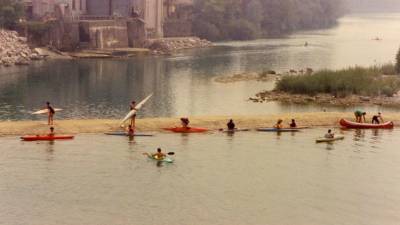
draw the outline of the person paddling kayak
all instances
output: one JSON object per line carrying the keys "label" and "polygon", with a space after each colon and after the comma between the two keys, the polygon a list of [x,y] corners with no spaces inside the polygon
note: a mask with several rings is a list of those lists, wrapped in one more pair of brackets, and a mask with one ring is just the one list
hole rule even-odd
{"label": "person paddling kayak", "polygon": [[291,128],[297,128],[297,125],[295,119],[292,119],[290,125],[289,123],[290,127]]}
{"label": "person paddling kayak", "polygon": [[374,115],[372,118],[372,124],[377,124],[384,123],[384,121],[380,112],[378,112],[378,115]]}
{"label": "person paddling kayak", "polygon": [[133,137],[135,132],[134,131],[133,127],[131,126],[133,125],[129,125],[128,128],[128,135],[129,137]]}
{"label": "person paddling kayak", "polygon": [[235,130],[236,126],[234,122],[233,123],[233,119],[230,119],[228,123],[227,122],[227,126],[228,130]]}
{"label": "person paddling kayak", "polygon": [[182,127],[186,128],[190,128],[189,125],[190,122],[188,118],[184,117],[180,119],[181,121]]}
{"label": "person paddling kayak", "polygon": [[333,134],[331,128],[330,130],[329,128],[328,133],[326,133],[324,137],[327,138],[331,139],[335,137],[334,132]]}
{"label": "person paddling kayak", "polygon": [[154,159],[160,160],[165,158],[166,156],[167,155],[163,153],[161,148],[157,148],[157,152],[151,155]]}
{"label": "person paddling kayak", "polygon": [[50,105],[50,102],[46,102],[46,107],[48,110],[48,125],[53,125],[53,120],[55,112],[54,108]]}
{"label": "person paddling kayak", "polygon": [[49,137],[53,137],[55,135],[54,128],[55,127],[50,127],[50,133],[48,135]]}
{"label": "person paddling kayak", "polygon": [[278,129],[282,129],[283,127],[283,123],[282,125],[283,121],[282,119],[279,119],[275,125],[274,124],[274,128]]}
{"label": "person paddling kayak", "polygon": [[356,110],[354,113],[356,120],[357,123],[363,123],[363,122],[365,123],[366,122],[365,115],[366,117],[366,112],[360,110]]}

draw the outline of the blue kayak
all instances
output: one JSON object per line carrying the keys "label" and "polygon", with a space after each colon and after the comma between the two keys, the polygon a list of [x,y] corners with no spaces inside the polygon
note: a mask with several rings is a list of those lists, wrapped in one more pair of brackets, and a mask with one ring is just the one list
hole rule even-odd
{"label": "blue kayak", "polygon": [[264,132],[296,132],[300,131],[300,129],[292,128],[280,128],[282,129],[274,128],[258,128],[257,131]]}
{"label": "blue kayak", "polygon": [[[121,136],[128,136],[128,133],[126,132],[109,132],[104,134],[107,134],[105,135]],[[134,136],[145,137],[150,137],[155,136],[151,134],[135,133],[134,133]]]}

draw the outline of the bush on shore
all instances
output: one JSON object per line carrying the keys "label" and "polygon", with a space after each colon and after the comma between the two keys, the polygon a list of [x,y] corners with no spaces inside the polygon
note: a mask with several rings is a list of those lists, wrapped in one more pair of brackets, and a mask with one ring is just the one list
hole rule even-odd
{"label": "bush on shore", "polygon": [[335,71],[329,70],[322,70],[310,75],[290,76],[284,76],[276,85],[275,90],[296,94],[302,94],[315,95],[321,93],[331,94],[340,97],[344,97],[352,94],[356,95],[379,96],[379,95],[392,96],[400,90],[400,78],[393,76],[382,76],[382,68],[375,67],[367,68],[356,67]]}

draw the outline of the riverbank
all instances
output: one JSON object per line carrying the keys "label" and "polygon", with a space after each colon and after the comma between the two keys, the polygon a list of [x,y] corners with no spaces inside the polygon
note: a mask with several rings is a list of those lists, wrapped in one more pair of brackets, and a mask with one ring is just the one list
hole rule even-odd
{"label": "riverbank", "polygon": [[[278,119],[284,119],[284,124],[288,124],[292,118],[296,119],[298,126],[317,127],[339,127],[338,121],[342,118],[353,119],[353,113],[329,112],[315,112],[313,113],[299,113],[272,115],[246,116],[213,116],[191,117],[191,126],[196,127],[205,127],[211,130],[217,130],[225,127],[228,120],[233,118],[238,128],[246,128],[253,129],[261,127],[272,127]],[[112,131],[121,130],[119,126],[120,120],[93,119],[89,120],[56,120],[55,124],[56,132],[60,134],[100,133]],[[38,134],[43,134],[47,133],[49,128],[45,121],[4,121],[0,123],[0,136]],[[146,118],[137,120],[137,130],[140,132],[164,132],[161,128],[179,126],[179,118]],[[400,113],[390,113],[382,115],[386,121],[392,121],[396,124],[400,124]],[[367,115],[368,120],[371,115]]]}
{"label": "riverbank", "polygon": [[364,106],[377,105],[387,107],[400,107],[400,97],[396,95],[392,97],[382,96],[372,96],[350,95],[342,97],[329,94],[317,94],[313,96],[302,94],[293,94],[285,92],[277,91],[263,91],[258,93],[257,93],[255,97],[250,97],[249,100],[258,103],[277,101],[284,103],[293,104],[309,104],[311,103],[320,105],[341,106]]}

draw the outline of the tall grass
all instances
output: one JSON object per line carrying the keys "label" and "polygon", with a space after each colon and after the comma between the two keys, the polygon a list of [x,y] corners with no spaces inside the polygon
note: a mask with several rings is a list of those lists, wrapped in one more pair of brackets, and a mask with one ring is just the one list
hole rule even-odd
{"label": "tall grass", "polygon": [[330,70],[322,70],[310,75],[290,76],[284,76],[276,85],[276,90],[296,94],[303,94],[314,95],[320,93],[326,93],[341,97],[353,94],[358,95],[365,95],[372,96],[383,95],[392,96],[400,90],[400,80],[397,76],[387,77],[382,76],[382,68],[374,67],[369,68],[355,67],[346,69],[334,71]]}

